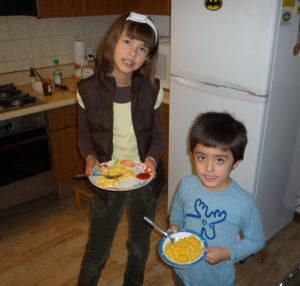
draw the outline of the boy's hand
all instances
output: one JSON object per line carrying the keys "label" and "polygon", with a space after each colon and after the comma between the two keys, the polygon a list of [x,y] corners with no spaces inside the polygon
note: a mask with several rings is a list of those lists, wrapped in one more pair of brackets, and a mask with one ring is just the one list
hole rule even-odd
{"label": "boy's hand", "polygon": [[179,226],[175,224],[171,224],[168,229],[167,232],[167,233],[171,232],[176,233],[178,231],[179,227]]}
{"label": "boy's hand", "polygon": [[225,260],[230,260],[231,258],[230,250],[228,248],[214,247],[207,247],[204,249],[207,253],[207,255],[205,259],[208,263],[213,265]]}
{"label": "boy's hand", "polygon": [[85,174],[89,175],[93,175],[93,167],[97,165],[98,164],[100,163],[98,162],[97,158],[92,155],[88,155],[86,158]]}

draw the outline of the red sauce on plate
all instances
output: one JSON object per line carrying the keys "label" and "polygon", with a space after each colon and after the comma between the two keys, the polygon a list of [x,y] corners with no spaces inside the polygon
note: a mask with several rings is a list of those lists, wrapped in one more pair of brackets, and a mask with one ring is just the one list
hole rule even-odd
{"label": "red sauce on plate", "polygon": [[140,173],[136,175],[137,178],[141,180],[146,180],[150,178],[152,176],[148,173]]}

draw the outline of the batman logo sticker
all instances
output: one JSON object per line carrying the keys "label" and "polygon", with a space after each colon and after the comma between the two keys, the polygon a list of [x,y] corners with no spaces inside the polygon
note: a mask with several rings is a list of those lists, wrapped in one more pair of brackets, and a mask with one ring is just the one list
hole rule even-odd
{"label": "batman logo sticker", "polygon": [[205,0],[205,3],[204,4],[207,9],[213,11],[219,10],[222,6],[223,5],[223,1],[221,0]]}

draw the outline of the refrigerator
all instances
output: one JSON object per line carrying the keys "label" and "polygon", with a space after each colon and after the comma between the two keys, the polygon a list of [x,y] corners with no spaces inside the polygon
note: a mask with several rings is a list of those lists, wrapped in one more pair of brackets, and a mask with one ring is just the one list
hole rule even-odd
{"label": "refrigerator", "polygon": [[300,53],[298,54],[300,39],[299,27],[300,15],[300,0],[225,0],[221,1],[195,0],[172,0],[171,15],[170,100],[168,199],[169,212],[181,179],[193,174],[193,163],[189,148],[189,133],[191,125],[198,114],[210,111],[225,111],[233,115],[246,126],[248,138],[244,160],[230,175],[241,186],[255,197],[263,222],[267,240],[273,236],[293,219],[297,193],[300,188],[300,170],[298,157],[300,153],[299,135],[300,117]]}

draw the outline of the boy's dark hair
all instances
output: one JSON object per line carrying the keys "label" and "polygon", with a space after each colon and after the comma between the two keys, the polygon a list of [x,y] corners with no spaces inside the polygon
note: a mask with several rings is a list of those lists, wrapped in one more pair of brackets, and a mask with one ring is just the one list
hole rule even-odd
{"label": "boy's dark hair", "polygon": [[114,67],[114,50],[117,43],[124,29],[128,30],[127,31],[127,35],[133,39],[143,41],[149,50],[149,58],[140,69],[150,83],[152,87],[156,90],[155,79],[154,81],[155,70],[158,54],[158,40],[156,41],[155,33],[151,27],[147,24],[126,20],[130,13],[126,13],[117,18],[111,26],[102,40],[100,44],[99,49],[97,55],[97,65],[96,70],[103,69],[107,74],[111,73]]}
{"label": "boy's dark hair", "polygon": [[207,147],[214,147],[219,148],[223,150],[228,150],[228,149],[232,152],[234,159],[234,163],[244,158],[244,153],[247,142],[247,132],[245,126],[241,122],[234,119],[231,115],[227,113],[208,112],[199,115],[195,120],[192,126],[190,137],[190,151],[193,152],[197,144],[200,143]]}

